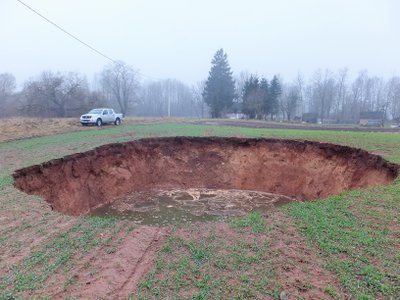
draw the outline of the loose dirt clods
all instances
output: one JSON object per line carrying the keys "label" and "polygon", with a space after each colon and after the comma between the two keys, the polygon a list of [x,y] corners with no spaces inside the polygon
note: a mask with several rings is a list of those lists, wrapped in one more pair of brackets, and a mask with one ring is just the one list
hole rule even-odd
{"label": "loose dirt clods", "polygon": [[26,193],[39,195],[45,198],[52,208],[67,214],[77,215],[87,213],[103,205],[129,194],[142,191],[196,188],[250,190],[277,194],[299,200],[309,200],[321,198],[348,190],[390,183],[397,177],[399,167],[380,157],[359,149],[319,142],[290,140],[205,137],[167,137],[144,139],[123,143],[105,145],[90,151],[76,154],[19,170],[14,173],[15,186]]}

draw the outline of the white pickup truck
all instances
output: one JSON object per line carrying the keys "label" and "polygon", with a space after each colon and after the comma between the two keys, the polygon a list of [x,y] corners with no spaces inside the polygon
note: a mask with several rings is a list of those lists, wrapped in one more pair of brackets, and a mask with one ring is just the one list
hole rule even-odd
{"label": "white pickup truck", "polygon": [[85,126],[86,125],[93,124],[98,126],[102,126],[104,124],[110,124],[112,123],[116,125],[120,125],[123,119],[123,115],[115,113],[113,109],[107,108],[96,108],[81,116],[80,119],[81,124]]}

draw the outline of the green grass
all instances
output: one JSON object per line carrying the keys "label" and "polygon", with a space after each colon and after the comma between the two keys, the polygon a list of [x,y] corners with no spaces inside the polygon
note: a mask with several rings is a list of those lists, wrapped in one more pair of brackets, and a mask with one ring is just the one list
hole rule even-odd
{"label": "green grass", "polygon": [[230,222],[233,227],[237,229],[241,229],[250,227],[254,233],[258,233],[265,232],[266,228],[266,222],[260,212],[252,212],[241,218],[232,218]]}
{"label": "green grass", "polygon": [[396,299],[400,298],[400,269],[398,231],[397,235],[388,229],[391,222],[400,215],[400,181],[388,187],[377,188],[369,191],[357,191],[349,192],[320,201],[301,203],[291,203],[282,209],[296,220],[297,227],[312,243],[322,251],[326,263],[326,267],[338,274],[341,283],[345,290],[349,292],[350,298],[361,299],[373,299],[381,297]]}
{"label": "green grass", "polygon": [[380,151],[392,161],[400,163],[400,135],[391,133],[373,133],[307,130],[247,128],[220,126],[210,126],[176,123],[168,123],[164,124],[128,125],[116,127],[103,128],[95,130],[72,132],[62,134],[0,143],[0,154],[12,157],[0,170],[0,178],[10,175],[16,169],[74,153],[86,151],[98,146],[109,143],[122,142],[145,137],[168,136],[227,136],[250,137],[305,139],[330,142],[361,148],[371,151]]}
{"label": "green grass", "polygon": [[[154,270],[141,281],[138,292],[133,299],[244,299],[255,296],[260,299],[273,294],[275,275],[263,259],[269,248],[267,244],[260,241],[261,233],[249,239],[245,239],[240,235],[223,240],[211,223],[208,227],[200,229],[193,225],[187,228],[191,233],[191,237],[184,239],[174,234],[170,237],[159,255]],[[240,229],[252,229],[246,226]]]}
{"label": "green grass", "polygon": [[0,187],[8,185],[11,185],[13,182],[13,177],[10,175],[6,176],[4,176],[0,178]]}
{"label": "green grass", "polygon": [[23,259],[19,264],[11,266],[6,276],[0,279],[0,299],[10,299],[19,294],[28,291],[40,290],[47,279],[53,274],[61,269],[67,272],[74,262],[73,258],[80,256],[84,257],[95,247],[109,242],[109,240],[103,238],[98,234],[111,229],[114,235],[118,230],[114,230],[117,226],[116,219],[112,218],[86,217],[66,232],[60,233],[56,235],[46,243]]}
{"label": "green grass", "polygon": [[[10,219],[13,223],[0,228],[0,252],[5,253],[10,249],[20,254],[28,246],[22,238],[33,232],[45,238],[42,244],[35,247],[20,261],[1,273],[0,282],[0,299],[23,298],[28,294],[46,296],[40,293],[54,274],[65,273],[93,249],[109,243],[109,237],[100,234],[113,232],[122,226],[115,219],[91,218],[79,218],[76,224],[68,230],[57,232],[50,239],[48,224],[53,224],[59,216],[52,212],[26,216],[26,212],[43,210],[41,198],[21,194],[11,186],[13,182],[11,174],[16,169],[78,152],[86,151],[107,143],[121,142],[145,137],[168,136],[222,136],[306,139],[337,143],[382,153],[388,160],[400,163],[400,135],[391,133],[376,133],[279,129],[262,129],[169,123],[165,124],[128,125],[33,138],[0,143],[1,166],[0,171],[0,199],[1,217]],[[339,291],[332,286],[325,286],[326,297],[339,298],[344,291],[351,299],[400,299],[400,233],[398,229],[400,211],[400,183],[398,179],[394,184],[365,191],[353,191],[315,202],[293,203],[284,206],[280,209],[294,221],[296,228],[307,240],[312,251],[319,254],[325,267],[338,277],[343,291]],[[244,217],[230,219],[228,223],[238,235],[231,238],[220,236],[211,228],[204,234],[191,226],[192,236],[185,240],[173,234],[164,245],[150,274],[142,280],[138,294],[139,299],[191,298],[196,299],[219,299],[278,298],[282,288],[275,269],[268,259],[279,257],[262,238],[270,236],[271,230],[284,224],[272,224],[259,213],[252,213]],[[106,247],[106,251],[114,253],[122,241],[118,240]],[[303,282],[300,289],[311,290],[315,288],[311,283]],[[0,257],[1,266],[7,265],[7,257]],[[74,285],[73,277],[60,284]],[[135,227],[131,224],[125,224],[128,233]]]}

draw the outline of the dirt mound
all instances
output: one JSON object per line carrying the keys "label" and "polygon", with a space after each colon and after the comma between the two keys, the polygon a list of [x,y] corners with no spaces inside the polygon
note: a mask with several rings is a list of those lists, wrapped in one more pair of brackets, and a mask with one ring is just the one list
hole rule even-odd
{"label": "dirt mound", "polygon": [[339,193],[346,190],[391,183],[397,175],[399,166],[388,162],[379,156],[371,154],[363,150],[325,143],[295,140],[200,137],[168,137],[143,139],[124,143],[108,144],[87,152],[76,154],[19,170],[14,173],[15,186],[26,193],[39,195],[45,198],[53,208],[64,213],[76,215],[86,213],[103,204],[111,202],[115,199],[129,193],[154,189],[193,188],[252,190],[284,195],[300,200],[308,200],[320,198]]}

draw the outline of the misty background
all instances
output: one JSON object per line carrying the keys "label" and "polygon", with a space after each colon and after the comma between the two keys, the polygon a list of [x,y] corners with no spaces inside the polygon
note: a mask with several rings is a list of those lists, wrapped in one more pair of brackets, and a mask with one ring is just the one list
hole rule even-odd
{"label": "misty background", "polygon": [[[400,118],[400,18],[400,1],[328,1],[191,1],[77,1],[25,0],[24,2],[52,21],[113,60],[112,62],[76,41],[32,12],[16,0],[0,0],[0,94],[1,116],[29,116],[52,117],[76,116],[95,106],[111,106],[127,115],[162,116],[210,117],[211,107],[204,95],[213,57],[220,48],[225,50],[235,88],[235,97],[222,109],[220,117],[236,117],[266,119],[295,120],[307,113],[315,114],[323,122],[357,123],[362,112],[380,112],[387,121]],[[253,85],[253,90],[244,90],[245,85],[255,78],[271,82],[275,77],[279,82],[280,91],[277,96],[276,111],[272,114],[266,111],[267,96],[262,97],[259,88]],[[124,100],[113,91],[112,80],[122,74],[125,83]]]}

